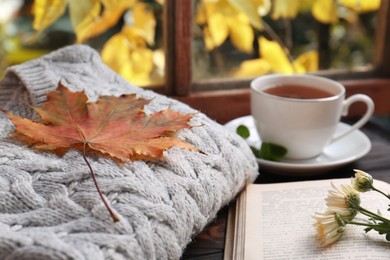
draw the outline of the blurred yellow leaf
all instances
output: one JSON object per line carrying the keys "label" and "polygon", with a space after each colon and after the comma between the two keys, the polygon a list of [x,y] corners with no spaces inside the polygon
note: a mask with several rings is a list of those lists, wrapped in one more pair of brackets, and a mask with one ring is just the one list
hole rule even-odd
{"label": "blurred yellow leaf", "polygon": [[57,20],[65,11],[67,1],[65,0],[35,0],[32,10],[34,17],[33,27],[35,30],[42,31],[45,29]]}
{"label": "blurred yellow leaf", "polygon": [[314,5],[313,3],[312,13],[316,20],[317,20],[322,23],[329,24],[333,24],[338,22],[337,6],[334,0],[315,0]]}
{"label": "blurred yellow leaf", "polygon": [[82,42],[91,36],[92,29],[94,25],[100,14],[101,8],[101,4],[99,0],[82,0],[84,1],[76,0],[68,0],[69,6],[69,12],[72,24],[77,37],[77,42]]}
{"label": "blurred yellow leaf", "polygon": [[121,33],[125,36],[127,40],[127,44],[129,48],[130,49],[134,49],[142,47],[146,47],[147,45],[146,38],[145,40],[143,31],[138,28],[133,26],[126,25],[122,27],[122,31]]}
{"label": "blurred yellow leaf", "polygon": [[234,72],[234,76],[239,77],[250,77],[263,75],[269,73],[282,73],[287,74],[298,73],[313,72],[318,70],[318,59],[319,59],[317,51],[310,51],[306,52],[301,55],[291,64],[281,46],[276,42],[270,41],[263,37],[260,37],[259,40],[261,58],[257,59],[247,60],[242,62],[238,70]]}
{"label": "blurred yellow leaf", "polygon": [[300,3],[299,4],[298,12],[310,12],[312,8],[313,4],[314,1],[312,0],[299,0]]}
{"label": "blurred yellow leaf", "polygon": [[271,0],[259,0],[261,1],[261,5],[260,3],[257,10],[259,15],[262,16],[266,16],[270,11],[272,6],[271,4]]}
{"label": "blurred yellow leaf", "polygon": [[102,4],[103,2],[104,9],[103,13],[98,17],[96,18],[91,26],[90,32],[88,36],[81,40],[84,41],[90,38],[98,35],[103,33],[109,29],[117,24],[119,20],[122,16],[125,11],[134,5],[137,0],[101,0]]}
{"label": "blurred yellow leaf", "polygon": [[128,7],[128,8],[134,5],[134,3],[138,0],[100,0],[104,7],[110,9],[117,7]]}
{"label": "blurred yellow leaf", "polygon": [[208,19],[208,24],[207,22],[209,35],[206,35],[206,37],[210,37],[209,41],[209,45],[212,49],[221,45],[226,39],[229,35],[229,29],[227,19],[220,13],[212,13]]}
{"label": "blurred yellow leaf", "polygon": [[249,77],[258,76],[266,74],[270,72],[272,67],[269,63],[269,62],[264,59],[251,59],[253,60],[248,60],[244,61],[241,63],[239,68],[234,74],[234,76],[239,77]]}
{"label": "blurred yellow leaf", "polygon": [[232,42],[235,47],[241,51],[250,52],[253,50],[254,33],[248,18],[241,12],[233,6],[226,0],[221,0],[217,2],[203,2],[199,8],[196,17],[196,23],[207,26],[204,29],[204,39],[207,50],[211,50],[219,46],[224,43],[226,39],[230,36]]}
{"label": "blurred yellow leaf", "polygon": [[295,18],[298,12],[299,7],[300,3],[300,0],[274,0],[273,2],[273,6],[272,19],[286,18],[289,19]]}
{"label": "blurred yellow leaf", "polygon": [[88,36],[86,36],[82,39],[78,40],[80,41],[84,41],[88,39],[86,38],[90,38],[98,35],[104,32],[113,26],[116,25],[119,19],[122,15],[124,13],[125,9],[121,7],[117,7],[115,8],[109,9],[105,9],[102,15],[103,16],[98,17],[95,21],[91,26],[90,32]]}
{"label": "blurred yellow leaf", "polygon": [[359,13],[370,12],[378,10],[380,6],[381,0],[340,0],[339,3]]}
{"label": "blurred yellow leaf", "polygon": [[132,14],[134,21],[134,26],[140,29],[141,29],[144,34],[144,37],[148,44],[153,45],[154,43],[155,32],[156,20],[153,12],[147,4],[141,2],[137,2],[132,9]]}
{"label": "blurred yellow leaf", "polygon": [[269,1],[265,0],[228,0],[228,2],[242,12],[248,18],[250,22],[256,29],[260,30],[263,28],[262,24],[262,20],[259,11],[260,9],[262,15],[265,15],[270,8],[270,4]]}
{"label": "blurred yellow leaf", "polygon": [[132,51],[130,56],[130,60],[133,65],[133,74],[144,78],[149,78],[149,75],[153,68],[153,51],[147,48],[139,48]]}
{"label": "blurred yellow leaf", "polygon": [[141,86],[147,85],[151,83],[150,75],[154,68],[154,55],[153,51],[147,48],[147,45],[140,29],[130,26],[125,25],[120,33],[116,34],[107,41],[102,50],[101,55],[104,62],[127,80],[134,84]]}
{"label": "blurred yellow leaf", "polygon": [[152,83],[150,77],[150,73],[153,68],[153,62],[152,58],[153,54],[151,50],[146,48],[141,48],[143,49],[138,49],[131,52],[129,56],[129,59],[124,62],[120,67],[118,73],[124,78],[133,84],[140,86],[144,86]]}
{"label": "blurred yellow leaf", "polygon": [[[37,30],[43,30],[56,21],[64,12],[68,3],[70,19],[77,38],[77,42],[82,42],[88,39],[104,32],[109,28],[117,24],[119,20],[127,10],[131,11],[133,24],[123,26],[122,31],[116,34],[109,39],[104,46],[101,55],[104,62],[127,79],[136,84],[143,85],[151,83],[151,76],[159,78],[163,78],[164,73],[165,59],[163,51],[159,50],[155,52],[148,48],[148,45],[154,45],[156,21],[153,11],[148,4],[135,0],[83,0],[79,1],[73,0],[36,0],[33,7],[34,17],[35,15],[34,26]],[[217,29],[212,27],[218,26],[216,23],[211,26],[214,31],[214,36],[218,36]],[[157,0],[161,5],[165,2],[162,0]]]}
{"label": "blurred yellow leaf", "polygon": [[105,44],[101,52],[101,56],[103,61],[110,67],[115,71],[119,73],[122,67],[130,58],[129,48],[128,44],[128,40],[126,36],[122,32],[117,34],[116,34],[109,39]]}
{"label": "blurred yellow leaf", "polygon": [[317,51],[309,51],[302,54],[296,59],[294,61],[294,66],[298,73],[319,71],[318,70],[319,59],[319,55]]}
{"label": "blurred yellow leaf", "polygon": [[233,19],[228,20],[230,31],[230,38],[234,46],[238,49],[245,52],[249,53],[253,50],[253,46],[254,36],[253,29],[249,26],[248,21],[245,15],[241,13],[240,13]]}
{"label": "blurred yellow leaf", "polygon": [[285,52],[278,42],[270,41],[263,37],[263,36],[258,39],[259,43],[259,52],[260,54],[262,59],[266,60],[271,66],[273,72],[279,73],[290,74],[294,73],[294,71],[293,67],[288,58]]}

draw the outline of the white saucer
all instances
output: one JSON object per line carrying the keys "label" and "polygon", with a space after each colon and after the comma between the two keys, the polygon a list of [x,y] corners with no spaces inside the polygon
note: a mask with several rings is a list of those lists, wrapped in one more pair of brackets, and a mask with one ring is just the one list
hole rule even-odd
{"label": "white saucer", "polygon": [[[333,143],[325,148],[322,154],[317,157],[303,160],[291,160],[285,159],[279,162],[276,162],[257,158],[261,170],[263,168],[279,174],[291,176],[309,176],[326,172],[359,159],[367,154],[371,148],[371,142],[365,134],[358,129],[347,136]],[[248,144],[258,148],[260,147],[261,141],[257,133],[252,116],[245,116],[233,120],[224,125],[231,131],[236,132],[236,128],[241,124],[246,126],[250,131],[250,136],[247,140]],[[343,123],[339,123],[335,132],[340,132],[351,127]]]}

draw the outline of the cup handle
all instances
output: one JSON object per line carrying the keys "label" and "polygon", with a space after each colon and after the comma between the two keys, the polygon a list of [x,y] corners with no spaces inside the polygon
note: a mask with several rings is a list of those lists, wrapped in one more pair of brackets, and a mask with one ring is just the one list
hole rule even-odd
{"label": "cup handle", "polygon": [[365,113],[361,119],[351,126],[351,128],[346,131],[335,136],[331,139],[330,143],[332,143],[344,137],[349,134],[355,130],[360,128],[369,120],[372,115],[374,111],[374,103],[372,99],[368,96],[363,94],[355,94],[343,101],[342,116],[344,116],[348,115],[349,108],[352,103],[359,102],[363,102],[367,105],[367,109]]}

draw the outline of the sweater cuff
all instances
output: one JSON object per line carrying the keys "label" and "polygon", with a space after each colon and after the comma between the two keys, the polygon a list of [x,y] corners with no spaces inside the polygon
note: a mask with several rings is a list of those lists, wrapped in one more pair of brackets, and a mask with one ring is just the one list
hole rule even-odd
{"label": "sweater cuff", "polygon": [[46,65],[40,60],[35,60],[23,64],[10,67],[6,72],[6,78],[11,73],[17,77],[22,85],[26,87],[30,95],[31,104],[34,106],[39,105],[47,100],[46,93],[52,91],[56,88],[56,84],[52,76],[48,76],[49,70],[47,70]]}

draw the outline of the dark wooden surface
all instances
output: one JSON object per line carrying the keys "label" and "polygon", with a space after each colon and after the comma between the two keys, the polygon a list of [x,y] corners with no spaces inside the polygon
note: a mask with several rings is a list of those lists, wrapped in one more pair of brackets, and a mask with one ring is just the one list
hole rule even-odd
{"label": "dark wooden surface", "polygon": [[[310,177],[289,177],[277,175],[260,169],[260,174],[256,181],[258,183],[271,183],[321,179],[342,178],[348,178],[354,175],[353,169],[359,169],[368,172],[376,179],[385,181],[390,183],[390,117],[383,118],[374,118],[361,129],[370,139],[372,144],[372,149],[366,156],[352,163],[327,173]],[[182,259],[222,260],[223,256],[225,239],[226,223],[228,214],[228,206],[219,211],[217,217],[204,231],[194,238],[193,242],[188,245],[183,255]]]}

